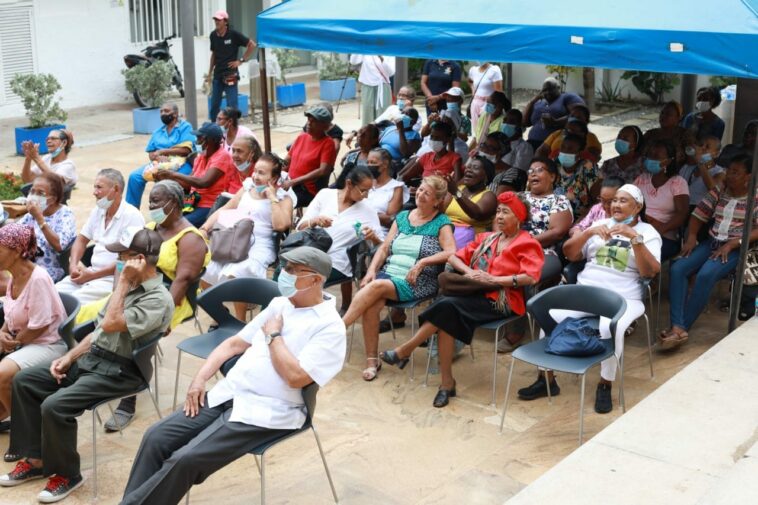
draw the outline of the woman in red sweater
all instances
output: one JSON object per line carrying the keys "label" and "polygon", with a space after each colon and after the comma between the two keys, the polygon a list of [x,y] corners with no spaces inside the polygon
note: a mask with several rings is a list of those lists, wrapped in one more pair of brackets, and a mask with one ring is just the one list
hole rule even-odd
{"label": "woman in red sweater", "polygon": [[465,296],[441,296],[419,316],[421,327],[409,341],[395,349],[383,352],[380,356],[384,362],[404,368],[413,350],[437,332],[438,342],[441,384],[433,403],[434,407],[444,407],[456,394],[455,381],[452,374],[452,364],[454,353],[454,338],[470,345],[475,329],[482,324],[507,317],[512,314],[524,315],[525,311],[523,287],[536,284],[539,280],[544,260],[543,248],[528,232],[521,230],[521,225],[529,215],[527,206],[514,192],[504,192],[498,196],[498,205],[493,225],[493,232],[480,233],[465,247],[460,250],[447,261],[454,269],[466,277],[491,285],[491,290]]}

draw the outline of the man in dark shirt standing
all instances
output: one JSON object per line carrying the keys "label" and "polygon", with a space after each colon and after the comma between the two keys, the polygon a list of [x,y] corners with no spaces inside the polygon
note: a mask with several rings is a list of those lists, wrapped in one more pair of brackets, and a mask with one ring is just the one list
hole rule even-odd
{"label": "man in dark shirt standing", "polygon": [[[238,109],[238,86],[239,76],[238,67],[249,59],[256,45],[251,39],[229,27],[229,16],[226,11],[220,10],[214,14],[215,29],[210,35],[210,41],[211,57],[207,80],[212,82],[211,103],[209,113],[209,120],[214,123],[220,108],[223,93],[225,93],[228,106]],[[245,47],[245,51],[242,57],[238,58],[239,47]]]}

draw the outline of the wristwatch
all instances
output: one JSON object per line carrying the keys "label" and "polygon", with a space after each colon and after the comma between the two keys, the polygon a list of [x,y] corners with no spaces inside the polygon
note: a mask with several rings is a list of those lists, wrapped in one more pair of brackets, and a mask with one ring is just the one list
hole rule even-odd
{"label": "wristwatch", "polygon": [[270,345],[274,339],[274,338],[278,337],[282,334],[281,333],[277,331],[276,331],[269,334],[265,335],[265,344]]}
{"label": "wristwatch", "polygon": [[461,198],[463,197],[463,193],[462,190],[458,189],[456,193],[455,192],[455,197],[460,199]]}
{"label": "wristwatch", "polygon": [[239,59],[240,63],[244,63],[245,62],[245,58],[243,57],[242,57]]}
{"label": "wristwatch", "polygon": [[634,245],[643,244],[644,242],[644,237],[640,234],[638,234],[630,240],[631,245]]}

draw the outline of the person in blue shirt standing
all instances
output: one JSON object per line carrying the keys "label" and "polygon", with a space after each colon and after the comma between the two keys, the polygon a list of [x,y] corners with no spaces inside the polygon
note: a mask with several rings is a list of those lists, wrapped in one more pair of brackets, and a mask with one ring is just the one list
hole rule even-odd
{"label": "person in blue shirt standing", "polygon": [[572,106],[576,104],[585,105],[581,97],[573,93],[562,92],[558,81],[553,77],[549,77],[544,80],[541,92],[528,102],[523,116],[524,128],[532,126],[529,131],[527,140],[536,152],[547,137],[553,132],[561,129],[565,126]]}
{"label": "person in blue shirt standing", "polygon": [[[195,137],[192,133],[192,125],[188,122],[179,118],[179,110],[177,105],[173,103],[166,103],[161,106],[160,113],[161,120],[164,125],[153,133],[145,149],[148,154],[149,162],[130,173],[125,198],[128,203],[139,209],[143,193],[147,182],[143,174],[147,168],[167,157],[173,156],[187,158],[194,150]],[[178,168],[179,173],[188,174],[192,171],[192,165],[186,162]]]}
{"label": "person in blue shirt standing", "polygon": [[[226,94],[227,106],[238,109],[238,83],[240,76],[238,70],[239,66],[250,59],[256,45],[252,40],[239,32],[230,28],[229,23],[229,16],[226,11],[220,10],[213,15],[215,29],[209,36],[211,53],[210,64],[207,79],[211,85],[211,102],[209,110],[209,121],[214,123],[219,112],[222,94]],[[243,57],[238,57],[240,47],[245,47]]]}
{"label": "person in blue shirt standing", "polygon": [[[426,98],[426,108],[427,116],[432,112],[437,112],[446,109],[446,102],[443,96],[444,92],[454,87],[460,87],[462,71],[459,64],[450,60],[430,60],[425,61],[422,71],[421,84],[422,91]],[[431,108],[436,105],[436,110]]]}

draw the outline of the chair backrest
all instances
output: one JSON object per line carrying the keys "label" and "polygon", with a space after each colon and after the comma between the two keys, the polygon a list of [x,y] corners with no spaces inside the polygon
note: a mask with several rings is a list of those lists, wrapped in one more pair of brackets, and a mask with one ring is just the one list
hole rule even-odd
{"label": "chair backrest", "polygon": [[319,385],[315,382],[313,382],[303,388],[302,391],[303,399],[306,407],[307,417],[306,423],[311,422],[314,414],[315,414],[316,402],[316,397],[319,390]]}
{"label": "chair backrest", "polygon": [[80,304],[77,298],[70,294],[66,293],[58,293],[66,311],[67,316],[58,328],[58,334],[63,338],[69,349],[73,348],[75,345],[74,331],[75,321],[80,309]]}
{"label": "chair backrest", "polygon": [[[197,305],[197,299],[200,282],[206,271],[206,267],[203,267],[199,274],[190,283],[186,288],[185,297],[187,298],[194,315]],[[167,290],[170,290],[172,281],[160,268],[155,269],[163,276],[163,283]]]}
{"label": "chair backrest", "polygon": [[69,272],[70,262],[70,256],[73,245],[76,240],[72,240],[67,247],[62,250],[57,255],[58,262],[60,266],[66,274]]}
{"label": "chair backrest", "polygon": [[132,350],[133,359],[142,376],[146,383],[149,383],[152,377],[153,371],[153,364],[152,360],[159,342],[161,338],[166,334],[162,331],[154,334],[149,337],[140,340],[140,344]]}
{"label": "chair backrest", "polygon": [[81,259],[81,261],[84,265],[88,267],[91,266],[91,262],[95,246],[95,245],[96,244],[92,243],[86,247]]}
{"label": "chair backrest", "polygon": [[590,286],[578,285],[560,285],[548,289],[537,294],[528,300],[527,309],[534,317],[537,323],[546,335],[550,335],[555,328],[557,323],[550,314],[550,310],[559,309],[580,311],[611,319],[610,327],[611,335],[615,335],[617,323],[626,310],[626,303],[623,297],[608,289]]}
{"label": "chair backrest", "polygon": [[201,293],[197,298],[197,304],[212,318],[221,326],[228,325],[238,325],[243,323],[234,317],[223,304],[227,302],[238,302],[261,305],[264,309],[273,298],[280,295],[277,283],[267,279],[242,277],[228,280],[215,285]]}
{"label": "chair backrest", "polygon": [[80,324],[73,327],[72,334],[75,341],[79,342],[88,335],[93,332],[96,326],[96,321],[93,319]]}

